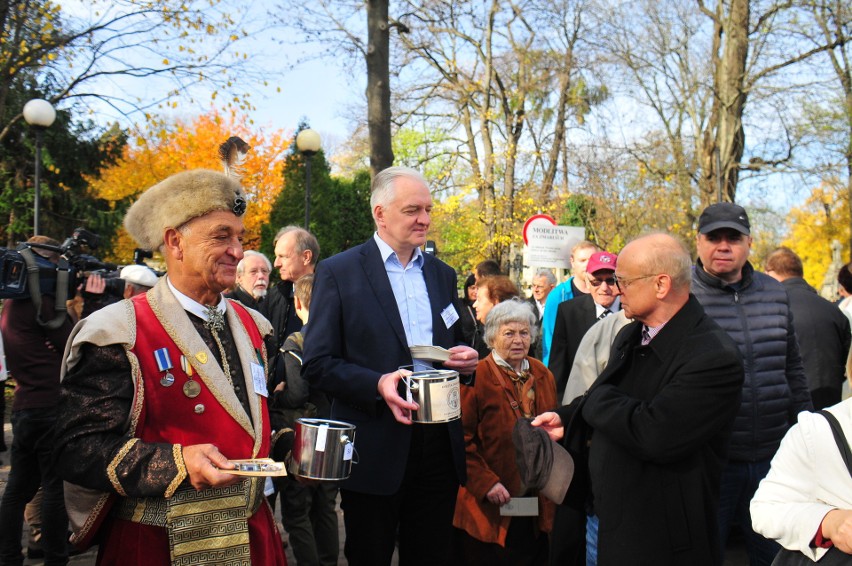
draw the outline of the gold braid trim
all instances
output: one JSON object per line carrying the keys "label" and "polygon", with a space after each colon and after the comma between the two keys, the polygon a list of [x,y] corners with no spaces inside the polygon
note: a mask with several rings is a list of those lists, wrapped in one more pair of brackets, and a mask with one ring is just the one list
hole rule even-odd
{"label": "gold braid trim", "polygon": [[[254,442],[252,450],[252,458],[258,457],[263,440],[262,429],[263,431],[263,414],[261,404],[267,402],[260,395],[255,393],[253,396],[249,393],[248,397],[249,399],[250,410],[254,412],[253,424],[254,428],[253,432]],[[233,312],[238,324],[238,328],[242,330],[252,347],[251,335],[242,318],[237,312],[232,303],[236,301],[232,299],[228,299],[228,306]],[[261,345],[262,359],[258,360],[264,368],[264,375],[268,377],[268,370],[266,366],[266,351],[262,333],[255,321],[255,326],[261,336]],[[218,339],[214,333],[214,337],[219,345],[224,360],[224,351]],[[251,316],[251,309],[245,309],[249,314],[252,321],[255,319]],[[253,391],[253,383],[246,385],[252,385],[246,390]],[[236,335],[236,330],[232,328],[232,335]],[[230,377],[228,377],[229,381],[233,384]],[[244,375],[244,381],[248,377]]]}
{"label": "gold braid trim", "polygon": [[135,436],[137,430],[144,402],[144,381],[141,372],[141,368],[137,357],[133,350],[135,346],[137,335],[137,327],[134,307],[133,302],[127,299],[123,301],[126,308],[125,312],[127,319],[126,324],[131,333],[130,341],[124,345],[125,354],[131,367],[131,376],[134,388],[134,395],[131,407],[131,412],[128,433]]}
{"label": "gold braid trim", "polygon": [[274,432],[271,438],[270,443],[270,454],[273,454],[274,448],[277,443],[283,436],[289,432],[294,432],[293,428],[286,427],[282,429]]}
{"label": "gold braid trim", "polygon": [[164,498],[171,498],[175,492],[187,476],[187,472],[182,453],[182,446],[176,443],[173,447],[173,457],[178,470],[176,477],[172,480],[164,494]]}
{"label": "gold braid trim", "polygon": [[144,381],[138,359],[129,346],[125,346],[125,352],[131,366],[131,370],[134,387],[134,396],[131,408],[130,422],[129,427],[129,433],[135,435],[138,428],[141,415],[144,403],[144,396],[145,390],[144,385]]}
{"label": "gold braid trim", "polygon": [[117,493],[122,496],[126,497],[127,495],[120,483],[116,471],[116,469],[119,464],[139,440],[138,438],[133,438],[126,442],[121,448],[117,454],[110,463],[107,468],[107,474],[110,481]]}
{"label": "gold braid trim", "polygon": [[[110,499],[110,494],[98,492],[97,495],[98,497],[90,512],[87,509],[87,515],[84,523],[80,529],[75,529],[69,540],[74,545],[81,544],[89,534],[97,519],[101,514],[104,507]],[[66,482],[64,486],[66,493],[74,493],[73,498],[78,490],[85,489]]]}

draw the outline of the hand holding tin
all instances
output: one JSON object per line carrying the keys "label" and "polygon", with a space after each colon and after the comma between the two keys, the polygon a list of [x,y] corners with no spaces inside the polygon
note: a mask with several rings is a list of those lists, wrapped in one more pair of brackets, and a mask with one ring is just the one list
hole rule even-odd
{"label": "hand holding tin", "polygon": [[411,374],[410,370],[400,369],[393,372],[382,375],[379,379],[377,386],[378,394],[384,399],[397,421],[403,424],[412,424],[411,412],[416,410],[420,407],[416,403],[408,401],[401,397],[398,392],[398,386],[400,381],[403,377]]}

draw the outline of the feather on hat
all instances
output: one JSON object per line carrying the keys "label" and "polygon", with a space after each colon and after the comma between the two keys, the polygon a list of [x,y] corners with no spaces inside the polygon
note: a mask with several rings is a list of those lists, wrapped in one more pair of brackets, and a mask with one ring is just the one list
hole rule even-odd
{"label": "feather on hat", "polygon": [[230,211],[239,217],[245,212],[246,204],[245,194],[238,181],[222,173],[210,170],[196,169],[175,174],[146,190],[130,208],[124,219],[124,225],[129,234],[145,249],[158,249],[164,242],[164,231],[169,228],[177,228],[196,217],[218,210]]}

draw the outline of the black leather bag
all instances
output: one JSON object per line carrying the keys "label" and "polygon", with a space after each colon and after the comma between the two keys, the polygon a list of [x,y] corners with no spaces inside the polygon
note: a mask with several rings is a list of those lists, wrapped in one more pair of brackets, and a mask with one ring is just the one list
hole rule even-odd
{"label": "black leather bag", "polygon": [[[812,566],[816,564],[820,566],[847,566],[852,565],[852,556],[841,551],[835,547],[831,547],[827,553],[816,563],[798,551],[794,551],[782,548],[772,563],[772,566]],[[847,468],[852,476],[852,452],[840,425],[834,416],[827,411],[822,410],[817,412],[823,415],[829,423],[834,437]]]}

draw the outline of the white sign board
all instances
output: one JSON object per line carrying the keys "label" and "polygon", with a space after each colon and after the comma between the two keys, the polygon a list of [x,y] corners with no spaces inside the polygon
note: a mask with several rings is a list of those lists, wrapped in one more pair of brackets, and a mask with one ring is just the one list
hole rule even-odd
{"label": "white sign board", "polygon": [[524,228],[524,239],[527,245],[524,251],[524,263],[532,267],[537,267],[570,269],[569,258],[571,248],[577,243],[585,238],[585,231],[584,227],[564,226],[557,226],[552,218],[542,215],[536,215],[528,220]]}

